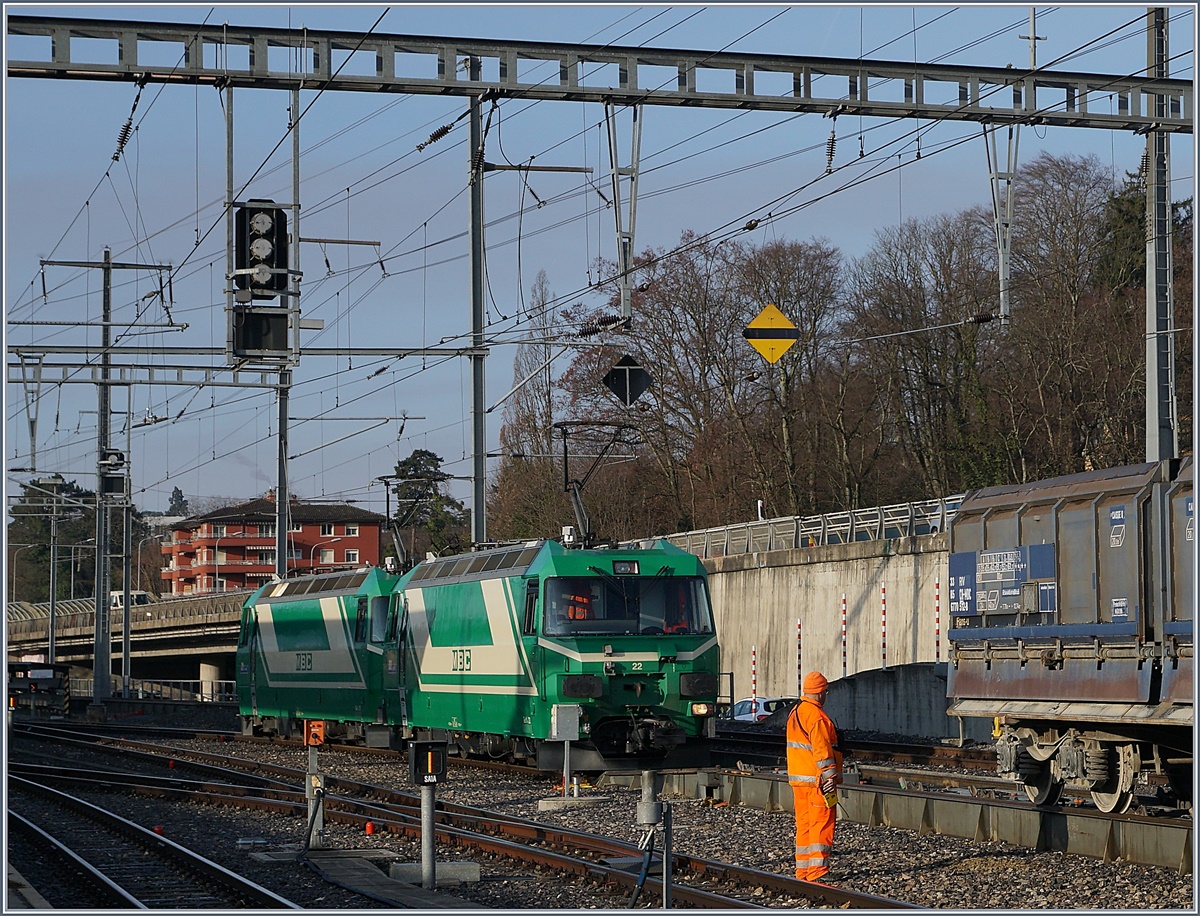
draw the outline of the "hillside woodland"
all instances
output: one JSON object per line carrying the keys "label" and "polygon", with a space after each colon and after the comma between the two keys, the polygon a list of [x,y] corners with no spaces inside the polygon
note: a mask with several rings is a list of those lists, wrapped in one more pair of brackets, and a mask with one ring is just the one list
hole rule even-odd
{"label": "hillside woodland", "polygon": [[[606,538],[631,538],[736,523],[755,518],[759,499],[766,517],[813,514],[946,496],[977,488],[1141,462],[1145,452],[1145,187],[1141,174],[1118,179],[1097,158],[1043,155],[1019,169],[1011,247],[1011,320],[1000,322],[996,236],[989,208],[970,209],[880,229],[863,257],[850,259],[824,239],[714,242],[687,232],[672,249],[645,250],[638,258],[630,329],[612,329],[616,290],[607,311],[557,306],[542,274],[531,288],[532,314],[539,315],[514,360],[514,384],[530,378],[504,405],[500,464],[489,491],[488,536],[501,539],[553,535],[575,520],[563,481],[579,480],[595,533]],[[1192,451],[1192,204],[1175,205],[1173,247],[1178,453]],[[770,302],[796,325],[799,339],[772,365],[743,338],[743,329]],[[650,389],[628,408],[600,382],[623,355],[631,356],[654,377]],[[563,474],[564,423],[570,460]]]}

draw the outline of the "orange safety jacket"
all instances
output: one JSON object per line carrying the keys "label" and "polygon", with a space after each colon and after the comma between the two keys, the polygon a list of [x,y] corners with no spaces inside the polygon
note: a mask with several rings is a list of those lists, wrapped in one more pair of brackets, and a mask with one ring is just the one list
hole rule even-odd
{"label": "orange safety jacket", "polygon": [[567,608],[567,615],[569,620],[586,620],[591,619],[592,615],[591,610],[591,594],[586,595],[570,595],[566,596]]}
{"label": "orange safety jacket", "polygon": [[830,716],[816,703],[806,698],[796,704],[788,718],[786,731],[789,784],[795,788],[809,788],[818,792],[821,781],[831,778],[840,783],[843,761],[843,756],[838,746],[838,735],[836,726]]}

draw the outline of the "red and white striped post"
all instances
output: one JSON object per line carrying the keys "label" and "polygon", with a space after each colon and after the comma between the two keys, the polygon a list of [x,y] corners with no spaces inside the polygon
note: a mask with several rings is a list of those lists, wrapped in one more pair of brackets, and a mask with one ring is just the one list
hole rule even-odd
{"label": "red and white striped post", "polygon": [[842,660],[842,677],[847,678],[847,604],[845,592],[841,594],[841,638]]}
{"label": "red and white striped post", "polygon": [[887,666],[886,657],[886,583],[881,584],[881,649],[882,669],[886,670]]}
{"label": "red and white striped post", "polygon": [[797,696],[801,696],[803,681],[802,643],[801,618],[796,620],[796,640],[797,662]]}
{"label": "red and white striped post", "polygon": [[751,666],[751,682],[752,704],[751,712],[753,716],[757,717],[757,694],[756,663],[757,647],[752,645]]}
{"label": "red and white striped post", "polygon": [[940,578],[935,578],[934,593],[935,605],[934,609],[935,613],[935,663],[940,662]]}

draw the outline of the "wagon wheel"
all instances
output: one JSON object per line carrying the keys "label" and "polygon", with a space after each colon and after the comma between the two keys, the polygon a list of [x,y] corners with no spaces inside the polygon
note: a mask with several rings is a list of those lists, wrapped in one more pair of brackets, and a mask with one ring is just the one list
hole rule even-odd
{"label": "wagon wheel", "polygon": [[1140,768],[1140,757],[1133,745],[1123,745],[1115,749],[1113,764],[1110,768],[1109,778],[1091,791],[1091,796],[1098,809],[1106,813],[1125,813],[1130,807],[1133,800],[1132,786]]}
{"label": "wagon wheel", "polygon": [[1061,798],[1063,790],[1063,783],[1053,773],[1050,762],[1046,761],[1038,767],[1036,771],[1025,778],[1024,783],[1026,793],[1031,802],[1040,807],[1052,807],[1057,805]]}
{"label": "wagon wheel", "polygon": [[1183,804],[1190,803],[1193,797],[1194,788],[1193,770],[1191,764],[1176,764],[1168,763],[1166,767],[1166,773],[1168,781],[1178,803]]}

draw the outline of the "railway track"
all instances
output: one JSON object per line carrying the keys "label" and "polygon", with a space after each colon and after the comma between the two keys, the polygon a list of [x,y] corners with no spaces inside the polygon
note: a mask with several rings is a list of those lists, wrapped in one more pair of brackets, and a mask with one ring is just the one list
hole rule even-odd
{"label": "railway track", "polygon": [[240,908],[301,909],[296,904],[174,842],[90,802],[10,771],[7,780],[9,826],[25,839],[69,865],[62,872],[62,881],[79,883],[78,892],[98,906],[139,909],[174,908],[217,910]]}
{"label": "railway track", "polygon": [[[1036,809],[1013,782],[972,773],[958,773],[935,769],[910,769],[856,764],[859,784],[843,786],[842,817],[873,826],[887,826],[975,839],[1000,840],[1036,850],[1059,850],[1106,860],[1117,858],[1146,865],[1163,865],[1185,873],[1190,871],[1191,819],[1146,797],[1136,810],[1125,816],[1103,815],[1076,798],[1056,809]],[[668,792],[692,798],[701,798],[775,811],[790,809],[791,798],[784,771],[746,767],[721,771],[664,771]],[[195,763],[217,766],[227,780],[231,768],[242,767],[249,778],[277,783],[297,783],[299,770],[271,767],[218,754],[147,745],[143,753],[163,767],[164,753],[185,771]],[[137,751],[142,745],[127,739],[116,742],[124,751]],[[622,779],[637,781],[640,774],[612,775],[614,785]],[[331,782],[330,792],[342,792],[341,787]],[[697,865],[698,874],[708,866]]]}
{"label": "railway track", "polygon": [[[996,768],[996,754],[991,748],[958,747],[942,745],[866,739],[843,739],[843,749],[849,761],[887,762],[891,764],[947,767],[994,772]],[[786,766],[786,736],[780,731],[723,729],[712,742],[712,752],[718,763],[736,765],[737,760],[756,766]]]}
{"label": "railway track", "polygon": [[[81,791],[124,791],[182,802],[237,807],[301,817],[307,813],[307,801],[301,787],[305,771],[200,752],[123,740],[99,745],[96,749],[147,760],[174,761],[176,774],[158,777],[112,770],[82,773],[76,768],[15,764],[12,773]],[[439,802],[436,817],[437,842],[551,869],[631,892],[640,886],[647,895],[662,894],[662,853],[652,859],[650,874],[643,876],[629,866],[644,855],[637,845],[594,834],[552,826],[473,807]],[[700,857],[671,855],[671,897],[678,904],[696,908],[739,909],[804,902],[810,905],[876,909],[915,908],[910,904],[878,896],[800,881],[791,877]],[[375,830],[421,837],[420,797],[413,793],[328,777],[324,802],[324,821],[346,824],[362,831],[369,820]],[[182,771],[203,773],[206,780],[183,779]],[[59,737],[55,740],[87,744],[85,739]],[[235,770],[237,783],[229,781]]]}

